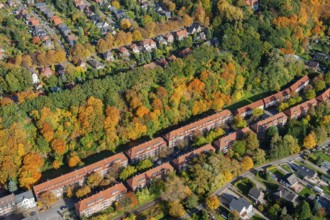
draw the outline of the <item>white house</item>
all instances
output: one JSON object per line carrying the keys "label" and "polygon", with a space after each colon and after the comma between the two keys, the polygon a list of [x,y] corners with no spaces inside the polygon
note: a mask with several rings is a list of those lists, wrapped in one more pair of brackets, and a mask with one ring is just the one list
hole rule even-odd
{"label": "white house", "polygon": [[32,208],[36,206],[36,202],[32,192],[31,190],[30,190],[23,193],[19,194],[15,196],[16,204],[18,209],[23,209],[23,210]]}
{"label": "white house", "polygon": [[254,215],[253,210],[253,206],[248,202],[244,199],[243,198],[239,198],[237,199],[235,198],[231,201],[229,209],[233,211],[234,210],[238,212],[240,216],[241,219],[249,219]]}
{"label": "white house", "polygon": [[35,73],[33,73],[32,76],[32,80],[33,84],[36,84],[40,82],[40,81],[37,74]]}

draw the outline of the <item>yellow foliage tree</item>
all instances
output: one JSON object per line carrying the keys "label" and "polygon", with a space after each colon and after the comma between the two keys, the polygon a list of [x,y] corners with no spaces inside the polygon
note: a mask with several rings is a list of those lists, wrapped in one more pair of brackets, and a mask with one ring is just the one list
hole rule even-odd
{"label": "yellow foliage tree", "polygon": [[120,25],[123,30],[126,30],[130,28],[131,26],[131,22],[129,21],[130,20],[125,18],[121,20]]}
{"label": "yellow foliage tree", "polygon": [[304,143],[303,143],[305,148],[308,149],[310,149],[316,146],[316,141],[313,133],[309,133],[304,139]]}
{"label": "yellow foliage tree", "polygon": [[215,210],[216,209],[220,206],[220,202],[216,195],[212,195],[214,196],[211,196],[206,199],[206,203],[207,207],[211,210]]}
{"label": "yellow foliage tree", "polygon": [[252,168],[254,165],[252,158],[248,156],[246,156],[242,159],[241,163],[243,171],[246,171]]}

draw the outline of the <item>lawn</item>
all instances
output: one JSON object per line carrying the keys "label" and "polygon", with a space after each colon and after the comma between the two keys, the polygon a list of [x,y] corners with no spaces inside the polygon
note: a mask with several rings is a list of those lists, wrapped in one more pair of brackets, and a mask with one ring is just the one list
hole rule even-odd
{"label": "lawn", "polygon": [[244,178],[241,180],[236,183],[235,182],[235,186],[244,194],[247,195],[249,191],[253,186],[254,188],[254,183],[249,180],[250,179]]}
{"label": "lawn", "polygon": [[255,220],[264,220],[264,218],[259,215],[255,214],[257,215],[255,215],[250,219]]}
{"label": "lawn", "polygon": [[315,163],[318,158],[320,158],[325,161],[329,161],[330,163],[330,156],[329,156],[324,153],[320,151],[315,153],[314,152],[311,156],[311,158],[313,161],[311,162]]}
{"label": "lawn", "polygon": [[312,190],[306,187],[305,187],[302,191],[298,193],[299,195],[305,197],[306,198],[312,194],[315,194]]}
{"label": "lawn", "polygon": [[279,185],[280,184],[276,184],[278,183],[272,179],[269,181],[268,181],[263,177],[262,177],[258,174],[254,176],[254,180],[255,179],[259,182],[264,185],[269,189],[273,191],[276,191],[278,189]]}
{"label": "lawn", "polygon": [[292,171],[288,164],[284,164],[280,166],[285,170],[289,172],[293,172]]}
{"label": "lawn", "polygon": [[279,171],[277,167],[272,167],[267,170],[271,172],[279,179],[280,179],[284,176],[284,172],[283,174],[280,170]]}

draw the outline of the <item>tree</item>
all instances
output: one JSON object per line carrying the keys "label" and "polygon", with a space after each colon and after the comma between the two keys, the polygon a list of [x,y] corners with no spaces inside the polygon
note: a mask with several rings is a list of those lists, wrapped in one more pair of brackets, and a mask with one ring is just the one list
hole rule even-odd
{"label": "tree", "polygon": [[17,186],[17,182],[15,180],[11,179],[10,180],[8,183],[8,190],[13,193],[14,192],[18,189]]}
{"label": "tree", "polygon": [[178,202],[174,202],[169,204],[170,208],[169,209],[169,214],[173,217],[179,218],[185,215],[186,213],[186,212],[182,204]]}
{"label": "tree", "polygon": [[103,178],[100,173],[96,172],[88,176],[87,181],[87,185],[92,188],[99,186],[101,182],[103,179]]}
{"label": "tree", "polygon": [[73,191],[72,186],[68,186],[66,190],[66,195],[69,199],[70,198],[73,196]]}
{"label": "tree", "polygon": [[258,118],[263,114],[263,110],[259,108],[254,108],[256,109],[253,109],[252,115],[257,118]]}
{"label": "tree", "polygon": [[234,117],[233,123],[234,127],[239,128],[245,128],[247,125],[247,123],[241,115],[238,114],[235,116]]}
{"label": "tree", "polygon": [[55,202],[56,204],[57,199],[55,195],[51,192],[44,192],[39,195],[39,200],[37,201],[40,201],[42,205],[46,207],[47,208],[51,207]]}
{"label": "tree", "polygon": [[193,193],[189,196],[188,196],[184,202],[184,204],[187,208],[191,209],[197,207],[199,203],[198,200],[199,202],[199,197],[195,194]]}
{"label": "tree", "polygon": [[244,145],[248,148],[247,149],[251,150],[255,150],[255,149],[259,148],[259,141],[256,133],[255,133],[251,131],[250,131],[246,133],[243,138]]}
{"label": "tree", "polygon": [[70,167],[74,167],[81,163],[81,161],[79,157],[80,156],[75,155],[71,157],[70,157],[68,161],[69,168]]}
{"label": "tree", "polygon": [[129,19],[124,18],[124,20],[123,18],[120,22],[120,25],[123,30],[126,30],[130,28],[131,27],[131,23],[130,23]]}
{"label": "tree", "polygon": [[234,210],[230,212],[228,216],[228,219],[231,220],[239,220],[240,218],[240,217],[239,213],[235,210]]}
{"label": "tree", "polygon": [[256,165],[263,164],[266,160],[266,154],[264,150],[259,148],[259,149],[256,150],[253,155],[253,159]]}
{"label": "tree", "polygon": [[119,177],[122,180],[126,180],[131,176],[137,172],[137,169],[133,166],[130,165],[126,167],[120,172]]}
{"label": "tree", "polygon": [[240,156],[244,155],[246,150],[246,149],[245,145],[243,141],[236,141],[233,145],[234,152],[238,153]]}
{"label": "tree", "polygon": [[84,186],[82,187],[76,191],[76,196],[77,198],[81,198],[85,196],[91,192],[91,188],[88,186]]}
{"label": "tree", "polygon": [[149,159],[144,159],[146,160],[139,161],[139,163],[137,165],[137,170],[139,171],[147,169],[152,167],[153,165],[152,161]]}
{"label": "tree", "polygon": [[307,219],[311,219],[310,218],[312,215],[310,207],[308,202],[304,200],[301,204],[299,210],[299,219],[303,220]]}
{"label": "tree", "polygon": [[241,164],[242,164],[242,168],[245,172],[246,171],[250,169],[254,166],[253,160],[250,158],[252,157],[246,156],[242,159]]}
{"label": "tree", "polygon": [[215,195],[213,195],[211,196],[206,199],[206,203],[207,207],[211,210],[215,210],[216,209],[220,206],[220,202],[217,196]]}
{"label": "tree", "polygon": [[316,146],[316,141],[314,136],[313,133],[309,133],[304,139],[304,143],[303,143],[305,148],[308,149],[310,149]]}
{"label": "tree", "polygon": [[187,194],[187,189],[189,189],[185,186],[183,181],[178,177],[173,175],[174,176],[170,176],[165,183],[164,191],[161,194],[161,198],[166,201],[171,202],[179,202],[185,198],[186,198]]}

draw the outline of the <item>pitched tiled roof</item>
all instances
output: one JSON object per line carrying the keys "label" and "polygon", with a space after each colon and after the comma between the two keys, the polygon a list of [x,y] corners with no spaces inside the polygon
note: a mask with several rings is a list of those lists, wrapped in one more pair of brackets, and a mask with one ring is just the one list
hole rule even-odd
{"label": "pitched tiled roof", "polygon": [[264,106],[264,104],[263,100],[259,100],[250,104],[237,109],[236,112],[238,114],[242,114],[246,112],[250,111],[259,107]]}
{"label": "pitched tiled roof", "polygon": [[185,36],[189,35],[188,34],[187,30],[186,29],[182,29],[178,31],[177,30],[176,35],[180,37]]}
{"label": "pitched tiled roof", "polygon": [[160,137],[156,138],[144,143],[131,148],[126,151],[125,152],[127,156],[131,159],[132,159],[135,157],[145,153],[154,149],[156,149],[160,147],[166,146],[166,143],[164,139]]}
{"label": "pitched tiled roof", "polygon": [[106,200],[116,196],[120,194],[125,193],[127,192],[127,188],[125,187],[123,183],[119,183],[105,190],[99,192],[89,197],[79,201],[80,202],[75,203],[75,207],[78,212],[78,213],[82,213],[85,209],[90,208],[90,207],[99,203],[101,203]]}
{"label": "pitched tiled roof", "polygon": [[170,171],[174,170],[172,166],[168,163],[165,163],[161,165],[151,169],[141,174],[135,176],[126,181],[126,183],[131,187],[129,188],[133,189],[140,185],[139,182],[140,179],[151,180],[155,178],[155,177],[153,174],[157,173],[165,169],[165,170]]}
{"label": "pitched tiled roof", "polygon": [[212,122],[210,121],[220,120],[229,116],[232,116],[232,113],[228,110],[223,110],[223,111],[211,115],[189,124],[180,128],[171,131],[165,135],[165,138],[169,141],[176,137],[176,136],[181,134],[192,130],[199,126],[201,126],[204,124]]}
{"label": "pitched tiled roof", "polygon": [[284,112],[287,116],[291,118],[294,117],[300,117],[304,112],[309,110],[312,106],[316,106],[317,105],[317,101],[314,97],[314,99],[309,100],[293,107],[289,109]]}
{"label": "pitched tiled roof", "polygon": [[271,104],[273,102],[278,102],[286,99],[284,98],[290,96],[290,89],[288,89],[290,88],[286,89],[275,94],[269,96],[263,99],[264,104],[266,105],[267,104]]}
{"label": "pitched tiled roof", "polygon": [[37,197],[41,192],[42,192],[56,189],[63,186],[72,184],[77,182],[83,178],[89,173],[98,171],[103,168],[110,166],[113,163],[122,162],[120,163],[126,162],[128,161],[127,157],[122,153],[117,154],[109,157],[97,162],[84,167],[63,175],[50,180],[40,184],[34,186],[33,189]]}
{"label": "pitched tiled roof", "polygon": [[15,198],[14,194],[11,194],[0,198],[0,208],[4,207],[8,207],[6,206],[11,205],[14,203],[15,203]]}
{"label": "pitched tiled roof", "polygon": [[263,120],[261,120],[256,123],[252,125],[251,124],[251,129],[253,129],[257,134],[262,126],[266,126],[270,124],[272,124],[269,126],[277,126],[280,122],[285,121],[286,123],[287,119],[287,116],[282,112],[279,113],[274,115],[267,118]]}
{"label": "pitched tiled roof", "polygon": [[293,91],[295,91],[304,84],[309,81],[309,77],[307,75],[301,78],[291,86],[290,85],[290,90]]}
{"label": "pitched tiled roof", "polygon": [[320,95],[316,97],[317,100],[323,102],[329,100],[330,96],[330,88],[329,88]]}
{"label": "pitched tiled roof", "polygon": [[211,146],[213,145],[208,144],[201,147],[190,152],[180,156],[173,160],[173,164],[177,167],[181,166],[183,164],[189,159],[195,155],[201,154],[203,152],[211,151],[215,151],[215,149]]}
{"label": "pitched tiled roof", "polygon": [[214,146],[218,149],[220,149],[224,147],[225,146],[231,145],[236,141],[239,139],[245,134],[250,131],[252,131],[247,127],[245,128],[244,128],[235,132],[233,132],[216,140],[214,143]]}

